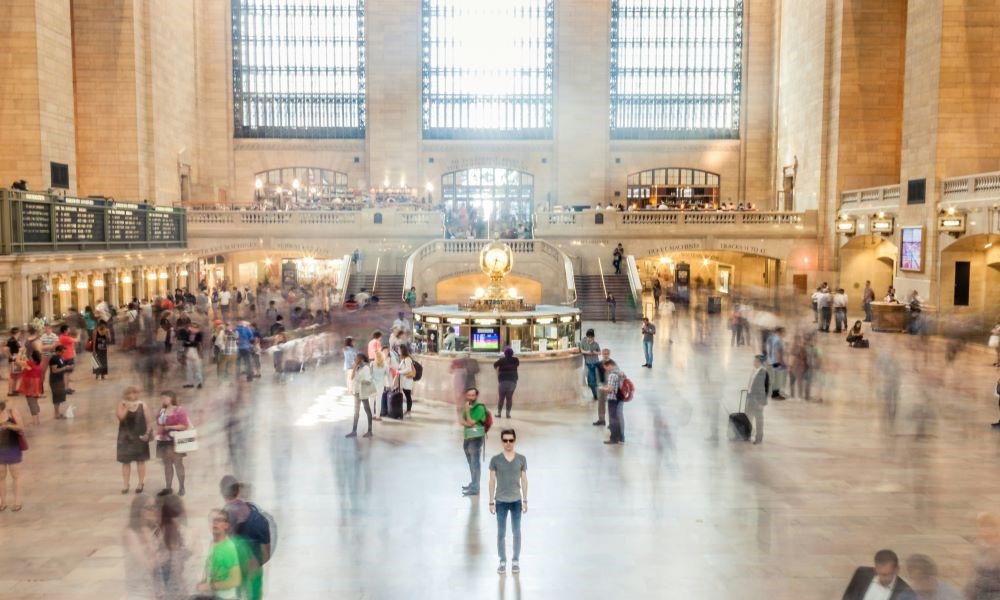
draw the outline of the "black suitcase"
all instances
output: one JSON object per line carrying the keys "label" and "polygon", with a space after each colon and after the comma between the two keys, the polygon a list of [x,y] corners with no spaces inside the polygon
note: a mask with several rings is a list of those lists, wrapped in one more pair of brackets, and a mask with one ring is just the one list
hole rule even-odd
{"label": "black suitcase", "polygon": [[283,365],[283,373],[298,373],[304,371],[304,366],[303,362],[294,360],[286,360]]}
{"label": "black suitcase", "polygon": [[398,390],[393,390],[389,396],[389,418],[396,419],[403,419],[404,411],[403,407],[404,405],[405,397],[402,391]]}
{"label": "black suitcase", "polygon": [[729,414],[729,433],[730,439],[736,439],[746,441],[750,439],[752,429],[750,420],[744,411],[744,406],[747,390],[741,390],[740,399],[740,405],[737,412]]}

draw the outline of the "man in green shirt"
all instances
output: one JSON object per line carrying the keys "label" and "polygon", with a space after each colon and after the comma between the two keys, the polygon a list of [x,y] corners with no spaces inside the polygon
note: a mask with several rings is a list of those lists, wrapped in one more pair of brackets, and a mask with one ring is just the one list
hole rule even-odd
{"label": "man in green shirt", "polygon": [[477,388],[471,387],[465,391],[466,405],[459,422],[463,425],[463,447],[470,471],[470,482],[467,486],[463,486],[463,496],[479,496],[479,489],[481,469],[481,458],[486,431],[485,425],[487,421],[487,408],[478,401],[479,392]]}
{"label": "man in green shirt", "polygon": [[206,562],[204,579],[198,585],[198,591],[205,592],[212,592],[217,599],[238,599],[238,590],[242,582],[239,554],[236,543],[229,536],[229,519],[223,511],[213,510],[211,514],[213,543]]}

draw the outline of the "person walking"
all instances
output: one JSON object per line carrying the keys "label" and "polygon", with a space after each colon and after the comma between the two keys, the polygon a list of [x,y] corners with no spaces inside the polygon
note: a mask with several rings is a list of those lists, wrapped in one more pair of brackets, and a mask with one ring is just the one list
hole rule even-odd
{"label": "person walking", "polygon": [[660,299],[662,292],[662,285],[660,281],[659,277],[654,277],[652,287],[652,293],[654,300],[654,310],[658,311],[660,306]]}
{"label": "person walking", "polygon": [[463,487],[463,496],[475,496],[479,495],[481,463],[488,417],[488,409],[478,401],[479,390],[475,388],[470,388],[465,391],[466,406],[459,421],[463,427],[463,448],[470,472],[470,483]]}
{"label": "person walking", "polygon": [[7,356],[8,368],[8,391],[7,396],[13,397],[18,395],[17,390],[21,374],[20,367],[18,362],[24,351],[24,347],[21,341],[21,336],[20,329],[16,327],[10,330],[10,336],[6,342],[4,348],[4,352]]}
{"label": "person walking", "polygon": [[43,360],[43,371],[42,386],[41,390],[44,395],[45,388],[45,375],[48,369],[55,346],[58,345],[58,335],[53,332],[52,325],[46,324],[39,339]]}
{"label": "person walking", "polygon": [[415,307],[417,299],[417,295],[416,288],[411,286],[411,287],[405,294],[405,303],[409,306],[411,310]]}
{"label": "person walking", "polygon": [[204,335],[197,323],[192,322],[189,326],[188,333],[183,342],[184,350],[184,357],[185,375],[186,381],[184,387],[191,388],[196,386],[200,389],[204,383],[203,369],[203,365],[201,357],[201,348],[204,342]]}
{"label": "person walking", "polygon": [[7,475],[10,474],[13,486],[13,504],[11,508],[14,513],[22,510],[21,495],[21,466],[22,458],[21,437],[24,431],[24,423],[18,410],[13,406],[8,404],[6,400],[0,400],[0,512],[7,510]]}
{"label": "person walking", "polygon": [[261,600],[263,596],[263,566],[271,559],[272,543],[271,519],[254,504],[246,501],[241,496],[243,486],[231,475],[226,475],[220,481],[220,491],[225,503],[223,510],[229,520],[231,534],[238,545],[239,550],[246,550],[241,557],[241,569],[243,577],[241,587],[243,600]]}
{"label": "person walking", "polygon": [[753,422],[753,431],[754,435],[753,444],[758,444],[762,442],[764,426],[764,417],[763,412],[768,402],[769,392],[769,376],[764,364],[765,357],[757,354],[754,358],[754,370],[751,375],[747,389],[746,414]]}
{"label": "person walking", "polygon": [[373,373],[365,354],[357,354],[349,378],[349,388],[354,398],[354,416],[352,430],[344,437],[351,438],[357,437],[357,427],[362,404],[368,420],[368,430],[362,437],[369,438],[373,436],[372,427],[373,415],[370,400],[375,390]]}
{"label": "person walking", "polygon": [[96,361],[93,371],[96,379],[105,379],[109,371],[108,352],[111,341],[111,334],[106,321],[100,321],[95,330],[93,338],[94,344],[94,357]]}
{"label": "person walking", "polygon": [[370,366],[372,373],[373,392],[372,407],[374,412],[374,397],[380,397],[380,413],[372,418],[376,421],[381,421],[383,417],[388,417],[388,401],[392,383],[390,373],[390,369],[388,356],[389,352],[389,348],[383,348],[378,351],[370,362]]}
{"label": "person walking", "polygon": [[32,350],[30,356],[21,356],[18,361],[21,371],[21,376],[18,391],[25,396],[31,417],[33,425],[40,425],[40,407],[37,399],[42,395],[43,361],[41,354],[38,350]]}
{"label": "person walking", "polygon": [[647,317],[644,317],[641,331],[643,343],[645,362],[641,367],[652,368],[653,352],[653,338],[656,332],[656,328]]}
{"label": "person walking", "polygon": [[184,496],[186,492],[185,487],[185,468],[183,462],[185,454],[176,452],[172,432],[188,430],[191,426],[187,412],[180,404],[177,394],[169,390],[160,391],[161,406],[156,421],[156,456],[162,460],[164,470],[166,490],[172,490],[175,472],[179,483],[178,496]]}
{"label": "person walking", "polygon": [[158,600],[155,573],[158,567],[156,558],[158,552],[156,532],[159,523],[157,506],[154,498],[144,494],[135,496],[131,504],[128,523],[122,534],[125,569],[125,597],[131,600]]}
{"label": "person walking", "polygon": [[875,294],[870,280],[866,280],[863,292],[863,307],[865,315],[864,322],[872,322],[872,310],[871,306],[875,299]]}
{"label": "person walking", "polygon": [[618,394],[624,375],[614,360],[608,358],[603,364],[607,379],[606,384],[600,389],[605,393],[610,421],[610,439],[603,443],[607,444],[624,444],[624,422],[622,408],[622,401],[618,399]]}
{"label": "person walking", "polygon": [[610,293],[606,297],[606,301],[610,318],[610,319],[614,324],[616,321],[616,305],[617,303],[614,295]]}
{"label": "person walking", "polygon": [[785,400],[786,398],[781,391],[784,386],[784,380],[787,373],[787,367],[785,354],[784,335],[785,331],[784,327],[777,327],[768,338],[766,344],[766,361],[773,374],[771,381],[771,398],[781,400]]}
{"label": "person walking", "polygon": [[595,340],[595,333],[593,329],[588,329],[585,334],[585,339],[579,343],[579,349],[584,358],[586,369],[587,384],[591,391],[593,400],[597,401],[598,396],[597,389],[598,373],[601,369],[600,362],[600,354],[601,350],[600,346]]}
{"label": "person walking", "polygon": [[500,418],[506,402],[506,417],[511,419],[511,413],[513,398],[513,394],[517,386],[519,359],[513,356],[514,353],[512,348],[508,346],[504,349],[503,357],[495,361],[493,365],[497,372],[499,397],[496,417]]}
{"label": "person walking", "polygon": [[137,467],[138,486],[134,489],[137,494],[143,492],[146,473],[146,462],[150,459],[149,441],[151,437],[152,429],[146,415],[147,410],[144,402],[139,399],[139,391],[137,387],[131,386],[125,390],[123,399],[119,403],[116,409],[116,414],[119,424],[117,442],[117,460],[122,466],[123,488],[120,493],[125,494],[129,492],[130,483],[131,463],[135,462]]}
{"label": "person walking", "polygon": [[492,457],[489,466],[490,475],[489,486],[490,513],[496,515],[498,528],[497,545],[500,562],[497,572],[503,575],[506,571],[506,527],[508,514],[510,517],[513,540],[513,551],[511,571],[514,575],[520,573],[519,558],[521,547],[521,516],[528,511],[528,482],[526,473],[527,467],[526,458],[521,454],[515,452],[516,430],[508,428],[501,431],[502,452]]}
{"label": "person walking", "polygon": [[61,413],[61,406],[66,400],[67,392],[65,381],[67,374],[72,371],[73,366],[66,361],[64,357],[66,350],[61,344],[57,344],[54,348],[49,364],[49,383],[52,396],[53,410],[53,419],[63,419],[67,418]]}
{"label": "person walking", "polygon": [[75,335],[71,335],[69,326],[64,324],[59,329],[59,344],[63,349],[61,357],[64,363],[71,368],[64,370],[65,394],[71,394],[75,392],[70,385],[70,374],[75,364],[76,350],[76,346],[80,338],[79,334]]}
{"label": "person walking", "polygon": [[399,364],[398,368],[399,386],[405,396],[406,404],[405,414],[410,414],[412,407],[412,391],[415,383],[413,378],[416,374],[413,358],[410,355],[409,347],[405,344],[401,344],[398,348],[399,356]]}

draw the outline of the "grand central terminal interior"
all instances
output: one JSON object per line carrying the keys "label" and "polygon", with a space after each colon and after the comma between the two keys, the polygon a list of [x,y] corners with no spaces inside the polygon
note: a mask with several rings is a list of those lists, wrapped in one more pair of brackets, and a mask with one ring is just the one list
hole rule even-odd
{"label": "grand central terminal interior", "polygon": [[4,329],[0,410],[0,600],[368,598],[997,599],[1000,577],[1000,235],[1000,0],[4,0],[0,5],[0,323]]}

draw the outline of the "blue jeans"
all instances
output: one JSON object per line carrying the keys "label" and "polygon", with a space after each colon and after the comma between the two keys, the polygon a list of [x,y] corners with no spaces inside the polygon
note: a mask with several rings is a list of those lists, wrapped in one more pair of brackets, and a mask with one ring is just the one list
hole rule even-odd
{"label": "blue jeans", "polygon": [[498,527],[497,542],[498,552],[500,560],[506,561],[506,548],[505,544],[507,515],[510,514],[513,537],[513,560],[518,562],[521,544],[521,533],[520,526],[522,510],[522,501],[506,502],[497,501],[495,507]]}
{"label": "blue jeans", "polygon": [[865,322],[872,322],[872,311],[870,302],[864,302]]}
{"label": "blue jeans", "polygon": [[[253,372],[251,360],[251,351],[249,348],[243,349],[238,349],[236,372],[237,377],[239,377],[242,371],[244,371],[249,382],[253,379]],[[243,365],[245,365],[245,372],[243,369]]]}
{"label": "blue jeans", "polygon": [[653,350],[653,344],[652,340],[644,340],[643,343],[645,358],[645,364],[652,366]]}
{"label": "blue jeans", "polygon": [[472,438],[464,440],[463,445],[464,452],[470,469],[470,477],[469,492],[478,493],[481,474],[481,457],[484,440],[483,436],[478,438]]}
{"label": "blue jeans", "polygon": [[622,408],[622,401],[614,400],[608,398],[607,405],[609,416],[610,434],[610,441],[615,442],[624,442],[624,422]]}
{"label": "blue jeans", "polygon": [[592,364],[588,363],[586,364],[587,372],[587,386],[591,389],[594,400],[597,400],[597,391],[598,371],[601,367],[599,361]]}

